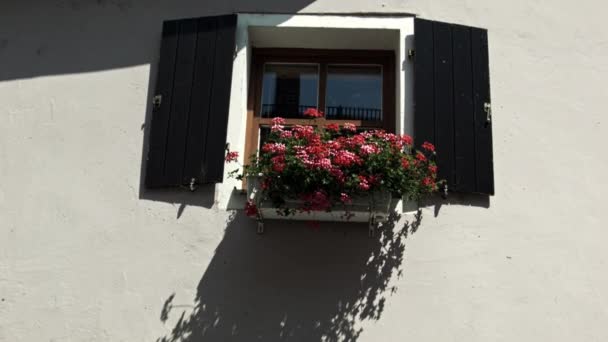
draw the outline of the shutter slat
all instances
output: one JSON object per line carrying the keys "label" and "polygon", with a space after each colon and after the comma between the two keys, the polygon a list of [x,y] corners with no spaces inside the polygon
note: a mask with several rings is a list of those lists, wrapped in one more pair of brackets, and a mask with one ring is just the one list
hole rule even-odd
{"label": "shutter slat", "polygon": [[439,169],[439,177],[446,180],[451,191],[494,194],[491,122],[486,121],[487,115],[484,109],[484,103],[490,103],[490,88],[487,31],[477,28],[425,20],[416,18],[415,23],[415,139],[417,148],[425,141],[430,141],[436,145],[438,155],[436,159]]}
{"label": "shutter slat", "polygon": [[159,107],[153,108],[151,125],[149,139],[149,148],[146,166],[146,187],[155,187],[162,186],[166,183],[164,173],[165,158],[167,137],[169,121],[171,113],[171,101],[173,90],[174,71],[176,58],[176,53],[178,41],[178,30],[179,26],[177,21],[167,21],[163,23],[160,57],[158,68],[157,84],[155,92],[153,96],[161,95],[161,103]]}
{"label": "shutter slat", "polygon": [[454,124],[454,156],[455,178],[454,182],[455,190],[465,192],[475,192],[476,173],[475,164],[475,125],[474,121],[472,69],[471,50],[471,34],[470,29],[462,26],[454,26],[452,32],[453,32],[454,80],[454,113],[455,117]]}
{"label": "shutter slat", "polygon": [[425,141],[434,142],[435,138],[434,83],[434,64],[433,41],[433,27],[432,22],[425,20],[415,20],[415,49],[416,53],[415,68],[415,83],[414,87],[415,99],[415,111],[416,113],[414,122],[415,132],[415,139],[418,146]]}
{"label": "shutter slat", "polygon": [[435,124],[435,139],[434,143],[438,151],[443,154],[437,161],[439,172],[438,176],[443,179],[446,179],[450,184],[454,184],[455,177],[454,158],[454,123],[453,98],[453,72],[452,49],[452,34],[450,25],[439,23],[435,23],[434,28],[434,90]]}
{"label": "shutter slat", "polygon": [[177,185],[182,184],[182,172],[184,163],[186,139],[186,134],[188,127],[188,119],[190,108],[190,101],[194,71],[195,56],[197,32],[195,20],[185,20],[180,23],[180,30],[176,64],[175,69],[175,76],[173,88],[174,95],[171,105],[171,118],[169,124],[169,133],[167,141],[167,152],[165,162],[165,174],[170,185]]}
{"label": "shutter slat", "polygon": [[[193,178],[200,178],[203,173],[203,165],[204,153],[207,141],[206,137],[209,125],[209,115],[215,53],[216,31],[217,20],[214,16],[210,18],[200,18],[198,22],[198,29],[197,46],[194,79],[192,90],[193,95],[191,98],[191,111],[186,149],[186,153],[182,181],[187,184]],[[204,182],[203,178],[198,180]]]}
{"label": "shutter slat", "polygon": [[472,43],[473,69],[473,77],[475,117],[476,159],[477,183],[476,181],[477,192],[494,194],[493,158],[492,137],[492,131],[491,122],[487,122],[487,115],[484,109],[484,103],[490,103],[490,84],[489,67],[488,44],[487,31],[483,29],[471,28]]}
{"label": "shutter slat", "polygon": [[207,139],[205,161],[206,166],[205,177],[205,182],[221,182],[223,178],[225,148],[231,87],[233,59],[235,51],[235,47],[236,15],[218,17],[214,68],[213,83],[209,119],[209,128],[207,132]]}

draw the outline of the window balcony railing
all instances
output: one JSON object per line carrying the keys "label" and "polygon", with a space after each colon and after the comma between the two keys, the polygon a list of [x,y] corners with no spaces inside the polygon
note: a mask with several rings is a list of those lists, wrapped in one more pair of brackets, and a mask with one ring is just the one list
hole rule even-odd
{"label": "window balcony railing", "polygon": [[355,107],[333,106],[328,106],[325,113],[326,119],[352,120],[375,121],[382,121],[382,110],[375,108]]}
{"label": "window balcony railing", "polygon": [[[329,120],[352,120],[375,121],[382,121],[382,110],[377,108],[354,107],[336,106],[327,106],[325,112],[325,118]],[[279,116],[285,118],[304,118],[304,112],[309,108],[316,108],[316,106],[308,105],[275,104],[274,104],[262,104],[261,113],[261,117],[266,118],[270,118]]]}

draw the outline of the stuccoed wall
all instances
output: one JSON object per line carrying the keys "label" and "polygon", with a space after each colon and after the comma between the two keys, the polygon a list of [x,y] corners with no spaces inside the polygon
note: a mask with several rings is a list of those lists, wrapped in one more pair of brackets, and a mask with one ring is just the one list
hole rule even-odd
{"label": "stuccoed wall", "polygon": [[[486,1],[482,0],[410,1],[171,1],[167,0],[65,1],[4,1],[0,5],[0,329],[0,341],[342,341],[607,341],[608,299],[606,204],[608,161],[604,149],[608,132],[606,119],[608,36],[604,21],[608,6],[598,1]],[[419,227],[412,217],[404,217],[376,241],[367,239],[365,228],[323,224],[319,231],[291,223],[269,225],[265,236],[256,236],[250,220],[212,207],[213,197],[203,190],[193,194],[168,191],[149,193],[139,188],[151,76],[157,61],[161,24],[164,19],[218,14],[235,11],[292,12],[414,12],[426,18],[489,28],[497,194],[487,208],[471,199],[454,199],[451,205],[425,207]]]}

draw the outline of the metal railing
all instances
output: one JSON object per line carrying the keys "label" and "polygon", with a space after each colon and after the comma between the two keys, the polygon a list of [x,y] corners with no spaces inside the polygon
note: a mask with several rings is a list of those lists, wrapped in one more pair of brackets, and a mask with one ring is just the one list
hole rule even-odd
{"label": "metal railing", "polygon": [[327,106],[326,109],[326,119],[348,119],[353,120],[376,121],[382,121],[382,110],[375,108],[355,107],[333,106]]}
{"label": "metal railing", "polygon": [[309,108],[317,108],[313,105],[302,105],[280,104],[262,104],[261,117],[266,118],[270,118],[279,116],[285,118],[300,118],[304,117],[304,112]]}
{"label": "metal railing", "polygon": [[[382,110],[377,108],[354,107],[336,106],[327,106],[325,112],[325,119],[346,120],[382,121]],[[316,106],[306,105],[274,104],[262,104],[261,113],[261,117],[268,118],[279,116],[286,118],[302,118],[305,111],[309,108],[316,108]]]}

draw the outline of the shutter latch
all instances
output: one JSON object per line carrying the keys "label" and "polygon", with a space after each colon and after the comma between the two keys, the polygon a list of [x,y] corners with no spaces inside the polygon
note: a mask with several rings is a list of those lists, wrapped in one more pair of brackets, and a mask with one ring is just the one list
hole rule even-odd
{"label": "shutter latch", "polygon": [[191,178],[191,180],[189,184],[189,188],[192,192],[196,190],[197,189],[196,182],[197,182],[196,178]]}
{"label": "shutter latch", "polygon": [[415,50],[413,49],[408,49],[407,55],[409,60],[413,60],[415,56]]}
{"label": "shutter latch", "polygon": [[484,110],[487,116],[486,117],[486,122],[489,123],[491,122],[492,118],[492,112],[491,103],[485,102],[484,105]]}
{"label": "shutter latch", "polygon": [[154,109],[158,109],[161,105],[162,101],[162,95],[155,95],[152,100],[152,102]]}

